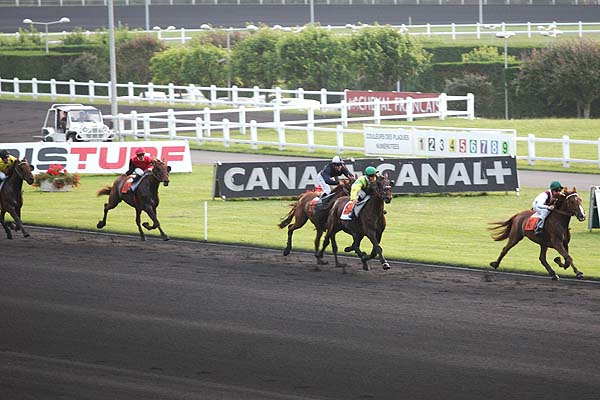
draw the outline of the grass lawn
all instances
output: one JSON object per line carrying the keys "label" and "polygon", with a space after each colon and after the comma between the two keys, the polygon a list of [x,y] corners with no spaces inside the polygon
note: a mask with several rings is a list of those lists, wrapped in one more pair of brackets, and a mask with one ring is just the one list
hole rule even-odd
{"label": "grass lawn", "polygon": [[[450,195],[398,196],[387,207],[388,226],[382,242],[386,257],[392,259],[488,268],[488,263],[496,258],[504,244],[492,240],[487,229],[487,222],[507,219],[515,213],[530,207],[531,201],[540,189],[522,189],[520,197],[513,193]],[[208,201],[208,241],[213,242],[234,243],[284,249],[287,235],[286,230],[280,230],[276,225],[289,209],[290,199],[252,200],[212,200],[212,166],[194,166],[194,173],[172,175],[169,187],[160,187],[161,203],[159,209],[159,218],[165,231],[172,237],[199,240],[204,240],[204,202]],[[22,214],[24,223],[75,228],[95,231],[106,197],[96,197],[95,192],[105,184],[111,184],[115,176],[83,176],[79,187],[70,192],[48,193],[29,186],[25,188],[25,203]],[[600,278],[597,247],[599,232],[587,232],[587,222],[581,223],[572,219],[571,255],[586,277]],[[526,239],[507,254],[501,270],[510,271],[523,271],[546,274],[538,259],[539,247]],[[109,213],[106,231],[137,234],[134,209],[123,203]],[[294,234],[294,250],[312,250],[314,237],[313,225],[307,225]],[[340,248],[350,243],[349,235],[339,233]],[[589,193],[581,192],[587,211]],[[562,272],[556,269],[559,275],[573,277],[572,271]],[[548,254],[551,260],[558,254],[551,249]],[[357,258],[356,267],[361,265]]]}

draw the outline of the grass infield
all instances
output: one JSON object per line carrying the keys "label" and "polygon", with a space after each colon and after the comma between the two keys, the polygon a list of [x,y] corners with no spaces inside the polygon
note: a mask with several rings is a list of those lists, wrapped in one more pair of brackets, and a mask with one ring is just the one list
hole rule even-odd
{"label": "grass infield", "polygon": [[[518,197],[515,193],[463,194],[451,195],[397,195],[390,204],[386,205],[388,225],[381,244],[388,259],[484,268],[497,257],[505,242],[493,242],[487,229],[489,221],[505,220],[517,212],[530,207],[531,201],[541,189],[525,188]],[[213,166],[194,166],[192,174],[172,174],[170,186],[160,188],[160,203],[158,215],[164,230],[173,238],[204,240],[204,202],[208,201],[208,241],[284,249],[288,232],[275,226],[287,212],[292,199],[246,200],[212,200]],[[103,205],[108,196],[96,197],[96,191],[106,184],[112,184],[115,176],[83,176],[79,187],[70,192],[42,192],[37,188],[26,186],[22,216],[25,224],[65,227],[95,231],[97,222],[102,216]],[[577,267],[584,272],[586,278],[600,278],[597,248],[599,231],[587,232],[587,223],[571,219],[572,237],[570,251]],[[545,270],[538,261],[539,246],[526,239],[511,250],[503,261],[501,270],[530,272],[545,275]],[[105,231],[137,234],[134,209],[123,203],[109,213]],[[313,250],[314,228],[309,223],[294,234],[294,250]],[[340,232],[338,242],[341,248],[350,244],[350,236]],[[556,266],[555,271],[562,277],[574,277],[572,270],[564,271]],[[587,213],[589,192],[580,192]],[[549,261],[557,255],[553,249],[548,252]],[[360,269],[360,260],[351,263]],[[370,245],[363,243],[364,250],[370,250]],[[332,260],[330,250],[325,256]],[[26,240],[17,235],[14,240]],[[150,236],[159,237],[153,230]],[[378,268],[377,260],[371,266]]]}

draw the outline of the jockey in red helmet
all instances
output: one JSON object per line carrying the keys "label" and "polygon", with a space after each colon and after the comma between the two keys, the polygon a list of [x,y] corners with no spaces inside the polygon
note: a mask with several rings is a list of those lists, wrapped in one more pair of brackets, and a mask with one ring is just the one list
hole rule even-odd
{"label": "jockey in red helmet", "polygon": [[[124,194],[129,190],[130,186],[134,191],[140,176],[141,177],[147,170],[151,169],[152,165],[153,158],[146,155],[146,151],[143,147],[139,147],[135,149],[135,155],[130,158],[129,167],[125,175],[130,177],[127,181],[122,190]],[[136,181],[136,183],[132,182]]]}

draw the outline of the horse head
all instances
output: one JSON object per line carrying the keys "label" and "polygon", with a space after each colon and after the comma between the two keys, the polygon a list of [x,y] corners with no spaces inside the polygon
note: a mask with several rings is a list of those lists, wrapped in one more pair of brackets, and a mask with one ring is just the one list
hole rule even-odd
{"label": "horse head", "polygon": [[570,191],[566,188],[560,195],[556,202],[555,208],[563,212],[568,215],[576,216],[579,221],[584,221],[586,218],[585,212],[582,205],[582,199],[578,194],[575,187]]}
{"label": "horse head", "polygon": [[383,200],[387,204],[391,203],[392,197],[392,186],[393,182],[389,180],[388,174],[384,173],[383,175],[378,175],[376,180],[371,184],[372,193],[376,196]]}
{"label": "horse head", "polygon": [[172,167],[165,165],[167,164],[160,159],[156,158],[152,160],[153,169],[152,167],[152,174],[158,181],[163,183],[164,187],[169,185],[169,173]]}
{"label": "horse head", "polygon": [[30,185],[34,183],[34,177],[32,173],[34,167],[28,163],[27,159],[23,158],[25,159],[15,161],[13,168],[13,172],[19,177],[25,181]]}

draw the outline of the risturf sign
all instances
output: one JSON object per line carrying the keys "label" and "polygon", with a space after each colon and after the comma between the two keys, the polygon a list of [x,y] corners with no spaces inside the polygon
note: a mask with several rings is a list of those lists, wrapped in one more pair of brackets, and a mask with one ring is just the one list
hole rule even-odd
{"label": "risturf sign", "polygon": [[380,113],[383,115],[406,115],[406,103],[404,102],[393,104],[387,104],[386,102],[398,100],[404,100],[409,97],[413,99],[431,99],[428,101],[413,103],[413,114],[418,114],[437,113],[439,110],[439,93],[405,92],[375,91],[364,91],[348,90],[346,93],[346,101],[349,106],[349,112],[357,114],[372,115],[375,105],[373,104],[359,104],[362,103],[372,103],[377,100],[383,102],[380,106]]}
{"label": "risturf sign", "polygon": [[[476,158],[456,158],[376,159],[360,159],[346,165],[351,172],[360,174],[367,166],[372,165],[395,181],[392,191],[396,194],[407,193],[483,192],[518,190],[519,185],[515,158],[507,156]],[[215,166],[214,197],[236,198],[296,196],[307,190],[313,190],[317,183],[317,174],[330,161],[326,160],[318,161],[240,163],[225,163]]]}
{"label": "risturf sign", "polygon": [[155,141],[150,142],[135,142],[75,143],[41,142],[0,144],[0,148],[7,149],[10,153],[19,158],[26,158],[39,171],[46,171],[51,164],[60,164],[70,172],[82,174],[99,174],[124,173],[128,168],[130,158],[134,156],[135,149],[140,146],[144,148],[148,155],[159,158],[167,163],[171,168],[171,172],[192,172],[192,166],[189,145],[186,141]]}

